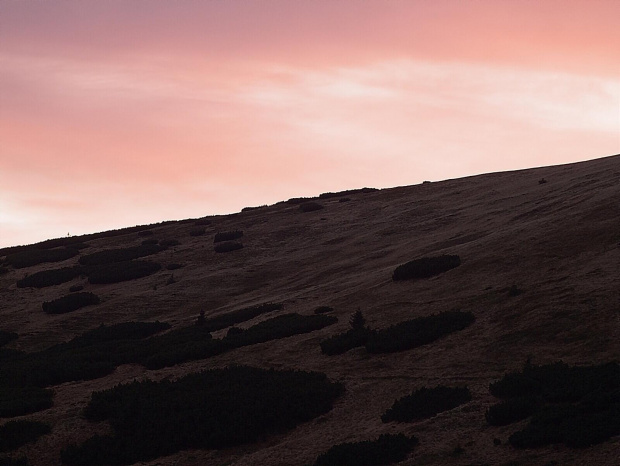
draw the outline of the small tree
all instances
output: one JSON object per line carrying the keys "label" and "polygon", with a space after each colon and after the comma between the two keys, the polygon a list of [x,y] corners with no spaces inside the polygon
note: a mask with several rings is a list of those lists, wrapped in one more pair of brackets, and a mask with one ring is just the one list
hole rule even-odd
{"label": "small tree", "polygon": [[351,317],[349,321],[350,324],[352,329],[357,330],[363,330],[365,327],[366,322],[361,311],[358,309]]}
{"label": "small tree", "polygon": [[195,323],[197,326],[201,326],[205,325],[206,320],[205,319],[205,311],[203,310],[204,311],[200,311],[200,315],[197,318]]}

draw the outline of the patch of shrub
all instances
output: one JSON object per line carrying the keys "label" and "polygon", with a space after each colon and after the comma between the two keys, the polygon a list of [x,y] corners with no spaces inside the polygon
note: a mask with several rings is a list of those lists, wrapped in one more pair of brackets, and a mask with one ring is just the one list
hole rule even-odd
{"label": "patch of shrub", "polygon": [[407,456],[419,442],[415,436],[407,437],[401,433],[396,435],[388,434],[382,434],[377,440],[371,441],[364,441],[352,443],[344,443],[333,446],[326,452],[320,455],[315,462],[313,466],[366,466],[385,465],[397,463],[403,461]]}
{"label": "patch of shrub", "polygon": [[302,212],[310,212],[320,210],[324,208],[324,206],[323,205],[316,202],[315,202],[309,201],[311,202],[307,202],[300,204],[299,209]]}
{"label": "patch of shrub", "polygon": [[461,261],[459,255],[443,255],[435,257],[426,257],[414,260],[398,266],[393,273],[393,281],[428,278],[445,272],[460,265]]}
{"label": "patch of shrub", "polygon": [[151,236],[154,234],[152,230],[143,230],[138,232],[138,236],[141,237]]}
{"label": "patch of shrub", "polygon": [[246,212],[260,209],[268,206],[265,204],[266,205],[254,206],[250,206],[242,208],[241,212]]}
{"label": "patch of shrub", "polygon": [[313,310],[314,314],[322,314],[326,313],[333,312],[334,309],[332,307],[326,306],[320,306]]}
{"label": "patch of shrub", "polygon": [[143,240],[141,243],[141,245],[145,246],[152,245],[157,245],[159,242],[160,241],[154,238],[148,238],[150,239]]}
{"label": "patch of shrub", "polygon": [[84,285],[74,285],[69,288],[70,293],[71,292],[75,292],[82,291],[84,287],[82,286]]}
{"label": "patch of shrub", "polygon": [[118,262],[99,266],[89,269],[88,274],[88,281],[92,284],[107,284],[120,282],[144,277],[155,273],[161,269],[161,264],[147,261],[132,261]]}
{"label": "patch of shrub", "polygon": [[219,330],[254,318],[265,313],[283,309],[283,303],[278,303],[267,302],[244,308],[206,319],[204,319],[203,324],[209,332]]}
{"label": "patch of shrub", "polygon": [[233,241],[228,241],[224,242],[218,243],[214,245],[214,251],[217,253],[224,253],[234,251],[243,248],[243,244],[239,242]]}
{"label": "patch of shrub", "polygon": [[393,405],[383,414],[381,418],[384,423],[392,421],[403,422],[410,422],[423,419],[430,418],[442,412],[450,410],[470,401],[471,401],[471,395],[468,387],[459,387],[455,388],[443,386],[438,386],[433,388],[428,388],[424,387],[415,391],[410,395],[406,396],[395,401]]}
{"label": "patch of shrub", "polygon": [[60,248],[58,249],[45,249],[41,250],[37,249],[26,250],[7,255],[5,262],[18,269],[36,265],[48,262],[58,262],[66,260],[79,254],[78,250],[74,248]]}
{"label": "patch of shrub", "polygon": [[176,270],[183,267],[185,266],[182,264],[175,263],[171,263],[166,266],[167,271],[168,270]]}
{"label": "patch of shrub", "polygon": [[51,429],[49,425],[39,422],[20,420],[18,421],[10,421],[0,427],[0,452],[6,452],[14,450],[26,444],[37,440],[38,438],[51,432]]}
{"label": "patch of shrub", "polygon": [[98,266],[121,262],[125,262],[158,253],[164,249],[160,246],[151,244],[143,245],[133,247],[104,250],[91,254],[80,257],[79,263],[86,266]]}
{"label": "patch of shrub", "polygon": [[12,457],[0,456],[0,466],[27,466],[29,465],[28,461],[26,457],[20,457],[16,458]]}
{"label": "patch of shrub", "polygon": [[100,300],[98,296],[90,292],[80,292],[67,295],[49,302],[44,302],[42,305],[43,311],[48,314],[61,314],[71,312],[89,305],[99,304]]}
{"label": "patch of shrub", "polygon": [[366,187],[364,188],[347,190],[338,192],[328,192],[320,194],[319,197],[321,199],[326,199],[345,196],[348,195],[358,194],[360,193],[365,194],[378,191],[378,188],[370,188]]}
{"label": "patch of shrub", "polygon": [[351,201],[351,199],[347,197],[344,197],[339,199],[339,203],[342,203]]}
{"label": "patch of shrub", "polygon": [[531,448],[556,443],[563,443],[571,447],[585,447],[603,442],[613,436],[620,434],[620,365],[616,362],[594,366],[569,366],[561,362],[553,364],[537,366],[528,361],[521,372],[507,374],[500,380],[490,385],[490,390],[493,395],[506,400],[492,407],[487,411],[487,421],[493,425],[503,425],[528,417],[515,412],[522,403],[528,415],[533,414],[529,424],[522,430],[510,435],[509,442],[516,448]]}
{"label": "patch of shrub", "polygon": [[21,386],[11,385],[17,381],[11,380],[3,380],[0,384],[0,417],[11,417],[20,416],[36,412],[50,408],[53,404],[53,391],[32,386]]}
{"label": "patch of shrub", "polygon": [[519,289],[516,285],[513,284],[508,291],[508,296],[510,297],[514,297],[518,296],[523,293],[523,290]]}
{"label": "patch of shrub", "polygon": [[164,239],[159,242],[160,246],[165,249],[170,247],[177,246],[181,244],[178,240],[174,239]]}
{"label": "patch of shrub", "polygon": [[70,281],[76,277],[81,275],[86,272],[82,267],[78,266],[66,267],[59,269],[41,271],[27,276],[22,279],[17,281],[17,287],[21,288],[28,287],[41,288],[61,284]]}
{"label": "patch of shrub", "polygon": [[299,205],[308,202],[313,199],[315,199],[316,198],[301,197],[297,197],[295,198],[291,198],[284,202],[287,204],[294,205]]}
{"label": "patch of shrub", "polygon": [[359,310],[351,316],[349,323],[351,327],[350,331],[335,335],[321,342],[320,345],[322,353],[329,355],[334,355],[341,354],[353,348],[358,347],[365,346],[366,343],[372,331],[365,325],[365,320],[361,312]]}
{"label": "patch of shrub", "polygon": [[471,312],[451,311],[447,311],[437,314],[418,318],[398,323],[387,328],[373,331],[369,336],[366,345],[367,351],[371,353],[381,353],[403,351],[430,343],[448,334],[465,329],[475,321],[475,317]]}
{"label": "patch of shrub", "polygon": [[1,347],[18,338],[18,334],[14,332],[4,331],[5,330],[0,330],[0,347]]}
{"label": "patch of shrub", "polygon": [[0,275],[3,275],[9,272],[9,269],[4,266],[0,266]]}
{"label": "patch of shrub", "polygon": [[130,464],[140,461],[146,461],[184,449],[194,448],[213,449],[226,448],[254,441],[267,434],[285,431],[331,410],[333,402],[343,391],[343,385],[330,382],[324,374],[298,371],[278,371],[236,366],[187,375],[173,382],[167,381],[158,382],[148,381],[120,385],[112,389],[94,393],[84,413],[86,418],[92,421],[108,420],[115,432],[112,436],[94,437],[81,445],[72,445],[61,452],[62,462],[69,465],[86,464]]}
{"label": "patch of shrub", "polygon": [[206,226],[211,225],[212,221],[208,219],[204,218],[200,219],[198,219],[194,221],[194,225],[197,226]]}
{"label": "patch of shrub", "polygon": [[229,241],[235,240],[241,238],[243,235],[243,231],[239,230],[235,230],[233,231],[219,232],[215,234],[214,239],[214,243]]}
{"label": "patch of shrub", "polygon": [[205,235],[206,231],[207,230],[203,227],[198,227],[200,228],[194,228],[189,231],[189,235],[195,237]]}

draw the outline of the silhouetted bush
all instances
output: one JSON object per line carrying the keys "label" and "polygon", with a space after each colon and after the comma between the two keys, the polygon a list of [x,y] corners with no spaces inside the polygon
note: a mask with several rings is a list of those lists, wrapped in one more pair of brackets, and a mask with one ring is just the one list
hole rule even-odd
{"label": "silhouetted bush", "polygon": [[167,271],[168,270],[176,270],[183,267],[185,266],[182,264],[175,263],[171,263],[166,266]]}
{"label": "silhouetted bush", "polygon": [[283,309],[283,303],[278,303],[267,302],[244,308],[206,319],[205,319],[203,323],[209,332],[219,330],[254,318],[265,313]]}
{"label": "silhouetted bush", "polygon": [[40,288],[61,284],[70,281],[76,277],[81,275],[86,272],[82,267],[78,266],[68,267],[58,269],[41,271],[27,276],[22,279],[17,281],[17,288],[31,287]]}
{"label": "silhouetted bush", "polygon": [[32,386],[26,386],[16,385],[19,381],[11,380],[4,380],[0,382],[0,417],[13,417],[28,414],[50,408],[52,405],[53,391]]}
{"label": "silhouetted bush", "polygon": [[100,326],[88,331],[72,340],[66,345],[73,348],[82,348],[96,344],[107,342],[127,340],[140,340],[156,334],[171,328],[170,324],[164,322],[157,321],[153,322],[126,322],[107,326],[102,323]]}
{"label": "silhouetted bush", "polygon": [[153,231],[149,230],[143,230],[138,232],[138,236],[142,237],[151,236],[154,234]]}
{"label": "silhouetted bush", "polygon": [[521,372],[507,374],[500,380],[490,385],[490,390],[493,395],[506,400],[492,407],[487,412],[487,421],[493,425],[504,425],[528,417],[523,413],[517,412],[521,407],[528,415],[533,413],[529,425],[510,436],[509,441],[513,446],[520,448],[531,448],[556,443],[563,443],[572,447],[585,447],[602,442],[613,436],[620,434],[620,365],[616,362],[594,366],[569,366],[561,362],[553,364],[539,366],[533,365],[528,361]]}
{"label": "silhouetted bush", "polygon": [[9,272],[9,269],[4,266],[0,266],[0,275],[3,275]]}
{"label": "silhouetted bush", "polygon": [[205,235],[206,231],[207,230],[203,227],[197,227],[199,228],[194,228],[189,231],[189,235],[194,237],[199,236]]}
{"label": "silhouetted bush", "polygon": [[242,208],[241,212],[246,212],[260,209],[268,206],[265,204],[266,205],[254,206],[250,206]]}
{"label": "silhouetted bush", "polygon": [[320,306],[315,309],[314,310],[314,314],[322,314],[326,313],[333,312],[334,309],[332,307],[326,306]]}
{"label": "silhouetted bush", "polygon": [[35,441],[40,437],[51,432],[51,429],[49,425],[39,422],[20,420],[18,421],[10,421],[0,427],[0,452],[6,452],[14,450],[28,443]]}
{"label": "silhouetted bush", "polygon": [[218,253],[224,253],[234,251],[243,248],[243,244],[235,241],[228,241],[224,242],[218,243],[214,245],[214,251]]}
{"label": "silhouetted bush", "polygon": [[523,290],[519,289],[516,285],[513,284],[510,288],[508,292],[508,296],[511,297],[515,297],[523,293]]}
{"label": "silhouetted bush", "polygon": [[75,292],[82,291],[84,287],[81,285],[74,285],[69,288],[70,293],[71,292]]}
{"label": "silhouetted bush", "polygon": [[146,261],[128,261],[126,262],[117,262],[99,266],[89,269],[88,274],[88,281],[93,284],[107,284],[120,282],[144,277],[153,274],[161,269],[161,265],[157,263]]}
{"label": "silhouetted bush", "polygon": [[67,465],[88,464],[130,464],[139,461],[146,461],[184,449],[192,448],[219,449],[255,441],[267,434],[285,431],[331,410],[333,402],[343,391],[342,385],[329,382],[324,374],[298,371],[276,371],[245,367],[231,367],[187,375],[173,382],[134,382],[101,392],[95,392],[84,413],[86,418],[92,421],[108,420],[114,431],[113,436],[95,437],[80,445],[72,445],[61,452],[62,461]]}
{"label": "silhouetted bush", "polygon": [[194,225],[197,226],[206,226],[211,225],[212,221],[208,219],[204,218],[202,219],[198,219],[194,221]]}
{"label": "silhouetted bush", "polygon": [[476,320],[471,312],[451,311],[446,311],[439,314],[413,319],[396,324],[384,329],[373,331],[370,335],[366,344],[367,351],[371,353],[381,353],[402,351],[430,343],[445,335],[462,330],[472,324]]}
{"label": "silhouetted bush", "polygon": [[351,199],[347,197],[344,197],[339,199],[339,203],[342,203],[351,201]]}
{"label": "silhouetted bush", "polygon": [[241,238],[243,235],[243,231],[237,230],[232,231],[220,232],[219,232],[215,234],[214,239],[214,243],[215,243],[234,240]]}
{"label": "silhouetted bush", "polygon": [[320,210],[324,208],[324,206],[323,205],[316,202],[306,202],[301,204],[300,203],[299,209],[300,211],[305,212],[310,212]]}
{"label": "silhouetted bush", "polygon": [[177,246],[181,244],[178,240],[174,239],[164,239],[159,242],[160,246],[165,249],[170,247]]}
{"label": "silhouetted bush", "polygon": [[0,347],[1,347],[18,338],[18,334],[14,332],[4,331],[5,330],[0,330]]}
{"label": "silhouetted bush", "polygon": [[128,261],[155,254],[163,250],[162,246],[150,244],[144,245],[132,247],[105,250],[80,257],[79,263],[86,266],[96,266]]}
{"label": "silhouetted bush", "polygon": [[313,466],[364,466],[387,465],[397,463],[404,460],[407,456],[419,442],[416,437],[407,437],[401,433],[396,435],[388,434],[382,434],[377,440],[371,441],[364,441],[352,443],[343,443],[332,447],[326,452],[320,455],[315,462]]}
{"label": "silhouetted bush", "polygon": [[150,239],[143,240],[141,243],[141,245],[145,246],[152,245],[157,245],[159,242],[160,241],[154,238],[148,238]]}
{"label": "silhouetted bush", "polygon": [[23,268],[36,265],[41,263],[52,262],[58,262],[66,260],[79,254],[78,250],[74,248],[62,248],[60,249],[46,249],[40,250],[36,249],[23,251],[8,255],[5,260],[6,263],[11,265],[15,268]]}
{"label": "silhouetted bush", "polygon": [[43,311],[49,314],[61,314],[71,312],[86,306],[91,305],[98,304],[100,301],[99,297],[90,292],[80,292],[67,295],[52,301],[43,303],[42,305]]}
{"label": "silhouetted bush", "polygon": [[294,205],[299,205],[310,201],[316,198],[301,197],[297,197],[295,198],[291,198],[284,202],[287,204]]}
{"label": "silhouetted bush", "polygon": [[393,406],[384,413],[381,418],[384,423],[392,421],[403,422],[411,422],[417,420],[433,417],[439,413],[450,410],[470,401],[471,395],[467,387],[461,387],[455,388],[443,386],[438,386],[431,389],[424,387],[411,393],[412,394],[399,399],[394,402]]}
{"label": "silhouetted bush", "polygon": [[26,457],[17,457],[19,458],[0,456],[0,466],[27,466],[29,465],[28,461]]}
{"label": "silhouetted bush", "polygon": [[408,262],[397,267],[393,273],[393,281],[428,278],[445,272],[460,265],[461,261],[459,255],[443,255],[436,257],[426,257]]}
{"label": "silhouetted bush", "polygon": [[365,194],[378,191],[378,188],[370,188],[364,187],[366,188],[348,190],[337,192],[328,192],[320,194],[319,197],[321,199],[326,199],[345,196],[347,195],[360,194],[360,193]]}
{"label": "silhouetted bush", "polygon": [[349,331],[335,335],[321,342],[320,345],[322,353],[329,355],[338,355],[356,347],[361,347],[365,345],[371,332],[369,329],[350,329]]}

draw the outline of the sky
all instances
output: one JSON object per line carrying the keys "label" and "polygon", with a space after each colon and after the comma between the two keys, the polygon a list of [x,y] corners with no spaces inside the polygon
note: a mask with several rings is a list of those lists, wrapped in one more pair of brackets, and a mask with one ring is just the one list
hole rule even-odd
{"label": "sky", "polygon": [[244,207],[275,203],[281,200],[367,186],[383,188],[484,173],[574,162],[620,153],[620,1],[610,0],[433,0],[121,0],[0,0],[0,247],[156,222],[236,212]]}

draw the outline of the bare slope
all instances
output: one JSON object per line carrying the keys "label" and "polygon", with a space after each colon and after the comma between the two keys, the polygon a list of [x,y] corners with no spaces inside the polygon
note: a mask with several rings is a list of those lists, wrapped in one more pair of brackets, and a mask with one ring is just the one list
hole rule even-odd
{"label": "bare slope", "polygon": [[[137,365],[123,365],[104,378],[54,386],[54,407],[23,418],[51,423],[52,433],[16,452],[27,455],[32,465],[56,465],[62,446],[108,430],[105,424],[89,424],[80,414],[93,392],[138,378],[174,378],[197,370],[240,363],[261,367],[321,371],[347,388],[332,411],[291,431],[240,448],[218,451],[185,451],[149,464],[308,465],[335,443],[373,439],[384,433],[402,432],[418,437],[421,443],[403,464],[545,464],[553,460],[561,464],[615,464],[620,438],[583,450],[573,450],[561,445],[533,450],[514,450],[505,440],[517,427],[487,427],[483,414],[495,401],[487,387],[506,372],[520,369],[528,357],[538,364],[561,360],[573,364],[591,364],[620,359],[620,155],[582,163],[492,174],[349,195],[350,202],[339,202],[339,197],[315,200],[325,208],[304,213],[295,203],[281,203],[226,216],[210,217],[204,235],[193,236],[194,221],[151,226],[152,237],[132,231],[124,235],[84,240],[91,246],[65,261],[14,269],[0,275],[0,328],[20,334],[8,347],[33,352],[70,339],[102,323],[111,324],[133,320],[170,322],[175,328],[193,324],[202,310],[207,318],[267,301],[284,303],[285,311],[309,315],[320,305],[331,306],[340,323],[310,333],[236,349],[212,358],[152,371]],[[381,328],[404,320],[455,309],[474,313],[475,324],[426,346],[399,353],[370,355],[361,347],[331,358],[320,353],[319,342],[348,328],[349,316],[360,308],[371,328]],[[18,288],[15,282],[30,273],[77,265],[79,257],[102,250],[140,245],[146,238],[175,239],[181,243],[146,258],[163,264],[161,271],[139,279],[104,285],[90,284],[85,276],[48,288]],[[422,386],[468,385],[473,398],[469,403],[425,421],[403,424],[381,423],[381,415],[399,398]],[[461,266],[426,280],[392,282],[395,267],[414,258],[458,253]],[[70,286],[79,284],[102,299],[100,304],[57,315],[44,314],[41,304],[68,294]],[[243,230],[242,249],[217,254],[212,241],[217,232]],[[238,325],[245,328],[280,313],[275,311]],[[512,297],[509,291],[514,284],[522,293]],[[457,444],[465,450],[459,456],[452,455]],[[168,264],[183,264],[182,268],[167,270]],[[494,446],[493,438],[502,439],[502,445]]]}

